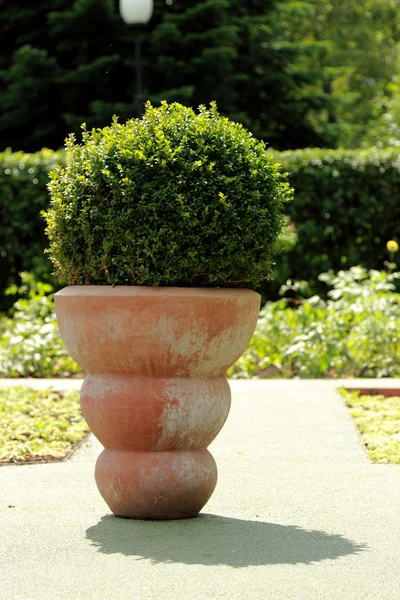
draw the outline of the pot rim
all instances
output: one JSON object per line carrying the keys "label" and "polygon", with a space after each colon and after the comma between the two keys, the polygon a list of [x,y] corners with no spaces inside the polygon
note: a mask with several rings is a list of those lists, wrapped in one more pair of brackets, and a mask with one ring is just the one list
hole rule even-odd
{"label": "pot rim", "polygon": [[225,298],[243,296],[241,297],[257,296],[261,298],[260,294],[251,289],[243,288],[224,288],[190,287],[173,287],[161,286],[157,287],[143,286],[120,286],[98,285],[72,285],[62,289],[55,294],[55,297],[74,297],[78,296],[82,297],[120,297],[124,296],[139,297],[176,297],[201,298],[208,297]]}

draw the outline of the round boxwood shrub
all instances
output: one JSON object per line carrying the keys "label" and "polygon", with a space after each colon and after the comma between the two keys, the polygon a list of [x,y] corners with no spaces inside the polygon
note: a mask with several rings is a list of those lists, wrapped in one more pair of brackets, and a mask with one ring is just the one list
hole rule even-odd
{"label": "round boxwood shrub", "polygon": [[240,125],[220,116],[214,104],[210,108],[200,107],[198,114],[183,105],[162,103],[161,108],[153,108],[148,102],[143,120],[134,119],[121,126],[115,117],[111,126],[89,132],[84,129],[82,144],[78,144],[72,135],[67,142],[69,157],[68,165],[51,174],[50,190],[51,204],[45,215],[50,243],[49,254],[59,277],[70,285],[92,284],[166,286],[255,287],[271,270],[276,242],[283,225],[282,203],[289,199],[291,190],[279,167],[267,153],[264,144],[256,139]]}

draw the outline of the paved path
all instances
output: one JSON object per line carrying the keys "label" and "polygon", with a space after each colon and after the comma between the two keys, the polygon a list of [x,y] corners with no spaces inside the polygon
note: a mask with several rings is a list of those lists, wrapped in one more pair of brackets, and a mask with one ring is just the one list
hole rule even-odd
{"label": "paved path", "polygon": [[[98,493],[93,478],[94,462],[101,446],[92,439],[66,463],[0,468],[0,600],[271,600],[397,600],[400,596],[400,465],[371,465],[354,425],[336,390],[339,381],[233,381],[233,406],[226,425],[211,447],[219,468],[219,480],[216,491],[199,518],[172,522],[142,522],[117,519],[111,515]],[[379,381],[379,386],[398,387],[400,381]],[[351,380],[349,386],[367,385],[366,381]],[[54,387],[65,389],[60,379]]]}

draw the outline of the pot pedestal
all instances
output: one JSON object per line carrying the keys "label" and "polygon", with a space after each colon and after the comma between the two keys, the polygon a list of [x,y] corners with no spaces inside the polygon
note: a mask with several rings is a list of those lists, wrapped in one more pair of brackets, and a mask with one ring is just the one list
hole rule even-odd
{"label": "pot pedestal", "polygon": [[86,377],[81,392],[82,412],[91,430],[106,448],[98,458],[95,473],[96,481],[101,494],[113,512],[119,516],[134,518],[180,518],[196,515],[210,498],[217,482],[217,471],[214,459],[206,449],[224,424],[230,407],[230,390],[225,378],[200,379],[192,378],[163,378],[122,375],[92,375]]}
{"label": "pot pedestal", "polygon": [[56,311],[61,335],[69,353],[88,374],[81,389],[82,412],[91,430],[105,448],[96,462],[95,477],[99,491],[113,513],[120,517],[142,519],[176,519],[196,516],[210,498],[217,481],[217,469],[214,459],[207,449],[224,424],[230,408],[230,389],[224,373],[244,351],[256,326],[261,296],[249,290],[88,286],[72,286],[55,294]]}

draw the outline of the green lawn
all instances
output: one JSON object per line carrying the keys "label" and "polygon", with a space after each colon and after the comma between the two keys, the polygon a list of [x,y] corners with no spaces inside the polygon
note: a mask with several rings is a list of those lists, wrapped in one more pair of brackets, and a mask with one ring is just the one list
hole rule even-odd
{"label": "green lawn", "polygon": [[66,456],[88,433],[88,427],[82,416],[80,409],[78,391],[71,391],[64,394],[56,393],[49,390],[39,391],[24,387],[0,388],[0,463],[14,462],[12,463],[60,459]]}
{"label": "green lawn", "polygon": [[381,395],[368,395],[360,396],[358,391],[354,391],[350,392],[341,390],[343,396],[357,425],[364,443],[373,462],[380,463],[393,463],[400,464],[400,397],[396,396],[389,397],[385,397]]}

